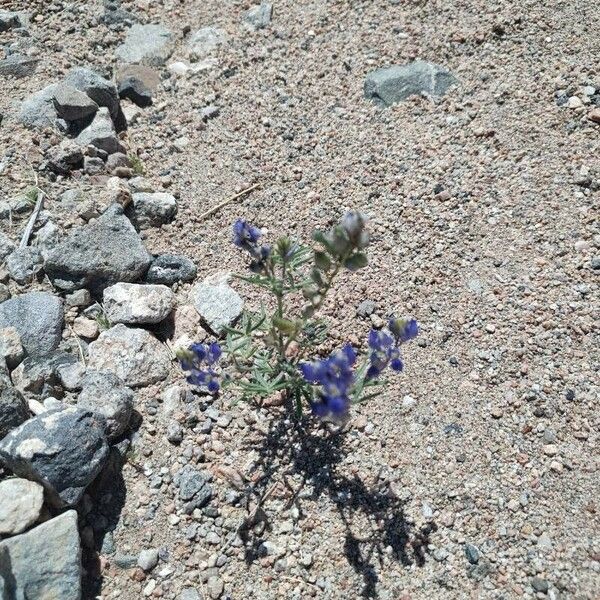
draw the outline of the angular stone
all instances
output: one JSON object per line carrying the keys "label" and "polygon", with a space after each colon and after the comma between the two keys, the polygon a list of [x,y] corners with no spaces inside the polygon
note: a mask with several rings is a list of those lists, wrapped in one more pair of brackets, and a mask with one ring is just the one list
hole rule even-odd
{"label": "angular stone", "polygon": [[170,357],[165,347],[153,336],[147,330],[129,328],[122,324],[118,324],[101,334],[98,339],[90,344],[88,367],[101,371],[111,371],[121,378],[125,384],[131,387],[141,387],[166,379],[169,373],[170,365]]}
{"label": "angular stone", "polygon": [[54,94],[58,88],[58,84],[51,84],[40,91],[30,96],[22,103],[19,116],[19,120],[25,127],[32,128],[40,128],[53,127],[58,117],[54,104]]}
{"label": "angular stone", "polygon": [[145,279],[149,283],[171,285],[177,282],[184,281],[184,282],[191,281],[196,277],[197,271],[196,265],[189,259],[184,256],[164,254],[156,257],[150,266]]}
{"label": "angular stone", "polygon": [[12,241],[7,235],[0,231],[0,263],[15,250],[15,245]]}
{"label": "angular stone", "polygon": [[4,10],[0,10],[0,32],[4,32],[10,29],[15,28],[25,27],[25,20],[22,13],[17,12],[13,11]]}
{"label": "angular stone", "polygon": [[82,381],[82,389],[77,400],[77,404],[80,408],[89,410],[103,417],[106,421],[106,433],[109,438],[116,438],[125,432],[129,423],[133,408],[134,392],[124,384],[121,379],[111,372],[88,371]]}
{"label": "angular stone", "polygon": [[115,54],[120,62],[125,63],[136,64],[141,63],[153,66],[162,66],[169,57],[173,49],[174,39],[170,31],[163,26],[154,24],[144,25],[136,24],[129,29],[124,43],[116,48]]}
{"label": "angular stone", "polygon": [[151,324],[158,323],[166,319],[173,309],[175,299],[172,291],[164,285],[147,285],[128,283],[118,283],[104,290],[104,307],[105,313],[110,322],[114,323],[137,324]]}
{"label": "angular stone", "polygon": [[11,327],[0,328],[0,359],[4,359],[9,369],[14,369],[23,359],[25,354],[17,328],[11,326]]}
{"label": "angular stone", "polygon": [[388,106],[406,99],[410,96],[426,93],[432,96],[439,96],[444,95],[448,88],[457,82],[454,76],[444,67],[424,61],[415,61],[406,65],[379,69],[368,74],[364,84],[364,93],[366,97],[383,106]]}
{"label": "angular stone", "polygon": [[11,478],[0,482],[0,536],[9,536],[21,533],[27,529],[39,519],[43,503],[43,487],[34,482],[18,478]]}
{"label": "angular stone", "polygon": [[22,393],[26,393],[38,395],[44,398],[56,395],[62,395],[62,386],[60,376],[60,369],[77,362],[73,355],[58,350],[42,356],[28,357],[16,367],[12,374],[12,379],[16,388]]}
{"label": "angular stone", "polygon": [[122,208],[118,205],[112,205],[103,215],[85,226],[78,228],[52,250],[46,259],[45,270],[55,287],[67,291],[88,287],[97,294],[106,287],[120,281],[131,282],[141,279],[145,274],[152,260],[152,256],[147,251],[131,223],[123,214]]}
{"label": "angular stone", "polygon": [[171,222],[177,213],[177,203],[175,197],[170,194],[162,192],[148,193],[142,192],[132,194],[132,203],[126,212],[130,217],[132,221],[138,228],[143,229],[150,227],[158,227],[163,224]]}
{"label": "angular stone", "polygon": [[89,339],[94,339],[98,336],[99,332],[99,326],[97,321],[83,316],[80,316],[74,319],[73,326],[73,330],[75,334],[81,337]]}
{"label": "angular stone", "polygon": [[39,59],[32,58],[19,54],[12,54],[0,61],[0,76],[4,77],[23,78],[32,75],[35,71],[39,63]]}
{"label": "angular stone", "polygon": [[193,60],[199,60],[208,56],[213,53],[216,49],[227,41],[227,36],[224,31],[219,28],[214,26],[202,28],[194,32],[190,37],[188,44],[190,58]]}
{"label": "angular stone", "polygon": [[91,145],[110,154],[117,152],[124,152],[125,148],[118,138],[111,117],[107,108],[101,107],[97,112],[92,122],[77,136],[76,141],[80,146],[85,147]]}
{"label": "angular stone", "polygon": [[63,600],[81,600],[81,555],[76,511],[70,510],[36,527],[29,532],[0,541],[0,597],[8,599]]}
{"label": "angular stone", "polygon": [[208,502],[212,496],[213,491],[212,487],[209,483],[211,478],[210,474],[194,469],[191,465],[186,465],[175,475],[174,482],[179,488],[179,498],[186,503],[184,507],[185,514],[191,514],[195,508],[200,508]]}
{"label": "angular stone", "polygon": [[74,505],[80,500],[86,488],[100,472],[108,455],[108,448],[104,432],[105,424],[103,419],[88,411],[73,407],[68,407],[61,410],[50,410],[30,419],[7,435],[0,443],[0,459],[17,475],[41,483],[47,491],[51,500],[58,505]]}
{"label": "angular stone", "polygon": [[143,65],[128,65],[119,71],[117,79],[118,90],[120,98],[125,98],[129,99],[137,105],[141,107],[146,107],[152,105],[152,97],[160,82],[160,78],[156,70]]}
{"label": "angular stone", "polygon": [[42,269],[43,265],[43,259],[38,249],[34,247],[17,248],[6,260],[6,266],[12,279],[21,285],[31,282]]}
{"label": "angular stone", "polygon": [[244,303],[242,299],[237,292],[227,285],[225,277],[217,275],[195,285],[191,292],[191,298],[196,310],[213,332],[220,334],[224,327],[232,325],[241,315]]}
{"label": "angular stone", "polygon": [[261,4],[253,7],[246,12],[244,19],[245,23],[252,29],[256,30],[264,28],[271,22],[272,10],[272,4],[269,2],[262,2]]}
{"label": "angular stone", "polygon": [[59,84],[54,95],[54,105],[59,117],[67,121],[75,121],[89,117],[95,114],[98,109],[98,104],[91,99],[86,93],[68,84]]}
{"label": "angular stone", "polygon": [[37,356],[45,354],[57,348],[60,343],[63,323],[63,312],[62,301],[54,295],[44,292],[30,292],[12,298],[0,304],[0,328],[9,327],[15,327],[19,334],[23,347],[30,356]]}
{"label": "angular stone", "polygon": [[0,376],[0,440],[6,436],[9,432],[24,423],[30,416],[30,414],[27,403],[22,396],[9,382]]}
{"label": "angular stone", "polygon": [[46,156],[48,160],[48,167],[54,172],[58,174],[67,175],[72,171],[81,168],[84,158],[81,147],[76,143],[69,139],[64,139],[57,145],[52,147],[47,151]]}
{"label": "angular stone", "polygon": [[120,113],[120,108],[118,92],[115,84],[97,73],[87,68],[81,67],[75,67],[69,71],[64,81],[64,83],[86,94],[99,106],[107,108],[113,120],[117,123]]}

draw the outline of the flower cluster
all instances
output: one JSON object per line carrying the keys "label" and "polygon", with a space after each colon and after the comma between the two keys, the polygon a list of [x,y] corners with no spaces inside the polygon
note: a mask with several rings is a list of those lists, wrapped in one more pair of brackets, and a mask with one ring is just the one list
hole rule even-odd
{"label": "flower cluster", "polygon": [[389,332],[383,331],[371,330],[368,340],[368,344],[371,349],[370,358],[370,364],[366,375],[368,379],[373,379],[379,376],[388,365],[393,370],[398,372],[403,370],[403,363],[400,353],[400,348],[401,344],[415,338],[418,334],[418,326],[416,320],[395,319],[393,317],[389,320],[388,327]]}
{"label": "flower cluster", "polygon": [[251,267],[255,270],[259,270],[264,264],[271,254],[271,249],[269,245],[260,245],[259,240],[262,235],[261,231],[256,227],[243,220],[237,220],[233,226],[233,243],[237,246],[249,252],[253,259]]}
{"label": "flower cluster", "polygon": [[300,364],[299,368],[305,380],[310,383],[320,385],[319,400],[311,402],[312,413],[321,417],[329,416],[340,417],[347,413],[349,405],[349,394],[354,382],[353,366],[356,360],[356,353],[350,345],[346,345],[345,347],[324,359]]}
{"label": "flower cluster", "polygon": [[177,354],[181,367],[187,373],[186,380],[192,385],[205,388],[210,394],[215,394],[219,391],[220,387],[218,376],[214,369],[221,356],[222,352],[221,348],[218,343],[212,343],[208,345],[197,343],[193,343],[187,350],[179,351]]}

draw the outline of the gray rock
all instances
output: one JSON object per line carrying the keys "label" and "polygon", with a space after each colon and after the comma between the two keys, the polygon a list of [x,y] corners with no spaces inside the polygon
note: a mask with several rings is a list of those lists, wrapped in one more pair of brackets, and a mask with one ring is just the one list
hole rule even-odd
{"label": "gray rock", "polygon": [[54,95],[54,105],[59,117],[67,121],[76,121],[90,117],[96,113],[98,109],[98,104],[91,99],[86,93],[68,84],[59,84]]}
{"label": "gray rock", "polygon": [[125,152],[125,148],[118,138],[116,132],[112,119],[107,108],[101,107],[97,112],[92,122],[77,136],[76,141],[80,146],[85,147],[91,145],[110,154],[117,152]]}
{"label": "gray rock", "polygon": [[138,228],[143,229],[150,227],[158,227],[163,224],[171,222],[177,213],[177,203],[175,197],[170,194],[162,192],[149,193],[143,192],[132,194],[132,202],[126,211],[132,221]]}
{"label": "gray rock", "polygon": [[219,577],[215,576],[209,576],[207,583],[207,590],[209,595],[211,599],[216,600],[220,597],[224,590],[224,583]]}
{"label": "gray rock", "polygon": [[424,61],[415,61],[406,65],[379,69],[368,74],[364,84],[364,93],[366,97],[383,106],[388,106],[406,99],[412,95],[426,93],[432,96],[439,96],[444,95],[448,88],[457,82],[454,76],[444,67]]}
{"label": "gray rock", "polygon": [[19,120],[25,127],[32,128],[37,128],[54,127],[58,118],[54,104],[54,94],[58,88],[58,84],[51,84],[40,91],[30,96],[22,103],[19,116]]}
{"label": "gray rock", "polygon": [[9,255],[14,251],[15,245],[12,241],[7,235],[0,231],[0,263]]}
{"label": "gray rock", "polygon": [[165,347],[153,336],[147,330],[129,328],[121,323],[102,333],[98,339],[91,343],[89,347],[89,358],[88,367],[97,370],[107,370],[113,372],[123,380],[125,384],[131,387],[145,386],[166,379],[170,368],[170,357]]}
{"label": "gray rock", "polygon": [[75,307],[86,307],[92,305],[92,299],[89,290],[81,289],[69,294],[65,298],[65,303],[68,308]]}
{"label": "gray rock", "polygon": [[175,475],[174,482],[179,488],[179,498],[185,502],[184,509],[185,514],[191,514],[195,508],[200,508],[206,505],[212,497],[213,492],[212,487],[209,482],[211,478],[210,474],[194,469],[191,465],[186,465]]}
{"label": "gray rock", "polygon": [[547,593],[549,589],[548,581],[540,577],[536,576],[531,579],[531,584],[533,588],[536,592]]}
{"label": "gray rock", "polygon": [[81,556],[76,511],[70,510],[40,525],[28,532],[0,542],[0,597],[8,599],[65,600],[81,600]]}
{"label": "gray rock", "polygon": [[6,436],[9,432],[24,423],[30,416],[30,414],[27,403],[19,392],[0,376],[0,440]]}
{"label": "gray rock", "polygon": [[175,421],[171,421],[167,426],[166,433],[166,437],[169,442],[175,444],[180,444],[183,440],[183,429],[179,422]]}
{"label": "gray rock", "polygon": [[60,351],[55,351],[42,356],[28,357],[15,368],[12,373],[12,378],[15,386],[20,392],[33,394],[41,396],[45,398],[49,396],[62,395],[62,385],[59,373],[61,369],[77,362],[73,355]]}
{"label": "gray rock", "polygon": [[371,300],[364,300],[358,305],[356,312],[357,316],[364,318],[368,317],[375,312],[376,304]]}
{"label": "gray rock", "polygon": [[35,233],[35,245],[39,250],[44,260],[47,258],[49,251],[53,249],[60,241],[61,235],[59,228],[51,221],[48,221]]}
{"label": "gray rock", "polygon": [[120,0],[104,0],[104,13],[101,18],[102,22],[112,29],[120,30],[125,26],[131,26],[134,24],[139,22],[139,19],[133,14],[127,11],[122,8]]}
{"label": "gray rock", "polygon": [[6,266],[12,279],[21,285],[31,282],[35,277],[43,268],[43,259],[38,249],[34,247],[26,247],[22,248],[17,248],[6,260]]}
{"label": "gray rock", "polygon": [[0,76],[7,78],[11,77],[16,78],[24,78],[34,74],[40,60],[19,54],[11,54],[0,61]]}
{"label": "gray rock", "polygon": [[123,153],[117,152],[119,153],[114,153],[109,156],[106,162],[106,170],[110,173],[115,169],[120,167],[131,168],[131,161],[127,155]]}
{"label": "gray rock", "polygon": [[243,308],[243,301],[239,294],[226,284],[226,280],[222,277],[215,276],[195,285],[191,292],[191,297],[196,310],[212,331],[218,334],[222,332],[224,327],[232,325],[241,315]]}
{"label": "gray rock", "polygon": [[134,395],[132,390],[126,386],[114,373],[106,372],[88,371],[82,379],[82,390],[77,400],[77,405],[82,409],[86,409],[103,417],[106,421],[106,433],[109,438],[119,437],[127,429],[133,409]]}
{"label": "gray rock", "polygon": [[207,121],[217,117],[220,113],[219,107],[213,105],[209,105],[201,109],[200,114],[203,121]]}
{"label": "gray rock", "polygon": [[153,66],[162,66],[170,56],[173,49],[174,39],[170,31],[163,26],[151,24],[147,25],[136,24],[129,29],[124,43],[116,48],[115,52],[118,60],[124,63],[135,64],[141,63]]}
{"label": "gray rock", "polygon": [[146,274],[145,280],[149,283],[157,284],[172,285],[177,282],[184,281],[184,282],[191,281],[196,277],[197,273],[196,265],[189,259],[183,256],[167,254],[156,256]]}
{"label": "gray rock", "polygon": [[155,568],[158,563],[159,557],[157,549],[147,549],[141,551],[138,557],[137,564],[140,568],[146,572],[150,572]]}
{"label": "gray rock", "polygon": [[117,79],[118,90],[120,98],[126,98],[130,100],[140,107],[147,107],[151,105],[153,96],[160,82],[159,74],[153,68],[143,65],[129,65],[119,71]]}
{"label": "gray rock", "polygon": [[152,256],[148,253],[131,223],[123,214],[122,207],[113,204],[107,211],[96,220],[74,231],[48,255],[45,265],[45,271],[57,288],[66,291],[73,291],[80,288],[88,287],[97,293],[108,286],[121,281],[130,282],[140,280],[146,272],[152,260]]}
{"label": "gray rock", "polygon": [[189,51],[189,55],[192,60],[199,60],[208,56],[213,53],[216,49],[227,41],[227,37],[224,31],[214,26],[202,28],[196,31],[191,35],[188,43]]}
{"label": "gray rock", "polygon": [[246,12],[244,19],[245,23],[252,29],[257,30],[268,26],[271,21],[272,13],[272,4],[269,2],[262,2],[261,4],[253,7]]}
{"label": "gray rock", "polygon": [[62,410],[50,410],[30,419],[7,435],[0,443],[0,459],[17,475],[41,483],[47,491],[51,500],[58,505],[74,505],[80,500],[86,488],[100,472],[106,460],[108,453],[103,420],[92,413],[75,407],[69,407]]}
{"label": "gray rock", "polygon": [[469,543],[465,543],[465,554],[468,561],[472,564],[476,564],[479,562],[480,554],[479,549],[475,546]]}
{"label": "gray rock", "polygon": [[111,323],[140,324],[153,324],[158,323],[166,319],[173,309],[175,299],[172,291],[164,285],[146,285],[130,283],[118,283],[105,289],[103,297],[105,314]]}
{"label": "gray rock", "polygon": [[203,600],[199,593],[195,588],[188,588],[183,588],[180,594],[178,600]]}
{"label": "gray rock", "polygon": [[26,21],[24,18],[22,13],[12,11],[4,10],[0,10],[0,32],[4,32],[10,29],[15,28],[26,27]]}
{"label": "gray rock", "polygon": [[8,368],[13,370],[23,359],[25,354],[18,331],[15,327],[8,327],[0,329],[0,360],[4,359]]}
{"label": "gray rock", "polygon": [[85,156],[83,164],[83,171],[88,175],[97,175],[102,174],[105,170],[105,163],[101,158],[97,157],[91,157]]}
{"label": "gray rock", "polygon": [[83,378],[86,372],[86,368],[84,364],[80,362],[65,362],[65,363],[58,365],[56,369],[56,373],[62,387],[69,391],[76,391],[81,389]]}
{"label": "gray rock", "polygon": [[46,155],[48,162],[48,168],[58,174],[67,175],[72,171],[78,169],[83,165],[84,157],[81,147],[76,143],[70,139],[66,139],[61,141],[58,145],[52,147],[47,151]]}
{"label": "gray rock", "polygon": [[0,536],[9,536],[21,533],[27,529],[39,519],[43,503],[43,487],[34,482],[18,478],[11,478],[0,482]]}
{"label": "gray rock", "polygon": [[120,114],[120,106],[118,92],[115,84],[97,73],[87,68],[81,67],[75,67],[69,71],[64,81],[64,83],[86,94],[99,106],[107,108],[112,118],[116,123]]}
{"label": "gray rock", "polygon": [[19,334],[23,347],[30,356],[37,356],[45,354],[55,349],[60,344],[63,322],[63,312],[62,301],[57,297],[45,292],[30,292],[15,297],[0,304],[0,328],[9,327],[15,327]]}
{"label": "gray rock", "polygon": [[10,291],[7,285],[2,283],[0,283],[0,303],[1,303],[9,299],[10,299],[11,295]]}

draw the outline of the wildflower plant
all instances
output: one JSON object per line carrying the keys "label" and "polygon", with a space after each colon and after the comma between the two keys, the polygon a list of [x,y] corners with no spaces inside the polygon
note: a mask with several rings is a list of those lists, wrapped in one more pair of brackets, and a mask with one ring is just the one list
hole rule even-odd
{"label": "wildflower plant", "polygon": [[366,251],[370,240],[365,216],[358,212],[349,212],[328,232],[317,231],[313,234],[314,248],[304,246],[286,237],[279,238],[273,245],[263,243],[261,230],[243,220],[237,220],[233,226],[233,243],[250,255],[249,274],[236,277],[265,290],[273,299],[257,313],[245,312],[236,326],[226,328],[224,344],[193,344],[188,350],[179,352],[178,357],[189,383],[215,395],[223,387],[236,387],[244,399],[263,400],[278,394],[292,401],[299,416],[307,408],[318,417],[341,421],[347,416],[350,405],[377,395],[376,386],[381,386],[383,371],[402,371],[401,345],[418,336],[416,320],[391,317],[383,330],[372,329],[368,338],[369,352],[361,358],[349,344],[325,356],[315,356],[319,347],[326,339],[327,327],[318,314],[337,277],[344,271],[358,271],[368,265]]}

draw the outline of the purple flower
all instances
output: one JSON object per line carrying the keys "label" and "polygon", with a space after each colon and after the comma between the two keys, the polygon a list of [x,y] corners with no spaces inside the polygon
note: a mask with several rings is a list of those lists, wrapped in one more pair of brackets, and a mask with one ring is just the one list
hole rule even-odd
{"label": "purple flower", "polygon": [[312,411],[316,416],[323,417],[330,415],[337,417],[343,416],[347,411],[350,403],[349,394],[354,382],[353,366],[356,360],[356,353],[350,345],[346,345],[340,350],[333,353],[325,359],[300,364],[299,368],[305,380],[312,384],[319,385],[319,399],[311,404]]}
{"label": "purple flower", "polygon": [[233,226],[233,243],[239,247],[245,247],[249,245],[255,245],[258,241],[262,234],[259,229],[243,220],[240,219],[235,222]]}
{"label": "purple flower", "polygon": [[419,333],[418,325],[415,319],[395,319],[393,316],[388,323],[389,333],[383,331],[371,330],[368,339],[368,344],[372,351],[369,357],[371,363],[366,374],[366,379],[373,379],[377,377],[389,366],[394,371],[399,372],[403,370],[404,365],[400,355],[400,346],[405,342],[415,338]]}
{"label": "purple flower", "polygon": [[179,351],[177,355],[182,368],[187,374],[186,379],[190,385],[206,388],[209,393],[215,394],[219,391],[220,387],[218,376],[213,367],[218,361],[222,353],[222,351],[218,343],[212,343],[208,345],[197,343],[193,343],[187,351]]}
{"label": "purple flower", "polygon": [[244,249],[249,252],[253,259],[253,261],[250,266],[253,271],[258,272],[262,271],[265,263],[271,253],[271,249],[269,245],[259,245],[258,241],[262,235],[259,229],[243,220],[237,220],[233,226],[233,243],[237,246]]}

